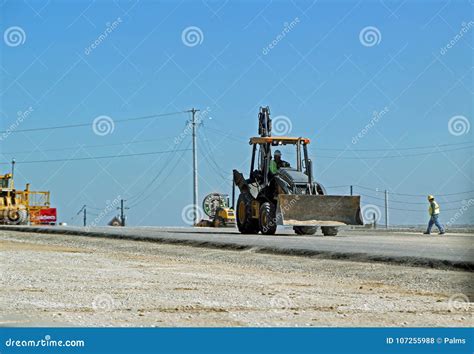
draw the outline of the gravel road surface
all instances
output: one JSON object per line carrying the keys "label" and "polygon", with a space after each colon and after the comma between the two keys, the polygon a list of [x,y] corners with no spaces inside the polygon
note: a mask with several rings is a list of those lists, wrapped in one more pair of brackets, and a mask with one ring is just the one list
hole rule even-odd
{"label": "gravel road surface", "polygon": [[[472,326],[473,305],[468,300],[474,293],[471,271],[434,269],[388,264],[256,253],[252,248],[237,251],[98,237],[90,237],[0,230],[0,265],[1,269],[0,324],[6,326],[310,326]],[[326,242],[336,242],[336,237]]]}

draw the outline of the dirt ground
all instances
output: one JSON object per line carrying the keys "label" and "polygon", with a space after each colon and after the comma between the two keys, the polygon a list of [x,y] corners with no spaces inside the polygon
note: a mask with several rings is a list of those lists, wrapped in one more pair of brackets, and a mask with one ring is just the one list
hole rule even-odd
{"label": "dirt ground", "polygon": [[91,237],[36,234],[0,231],[0,268],[1,274],[0,325],[5,326],[308,326],[472,326],[474,307],[468,301],[474,294],[472,273],[373,263],[364,263],[262,254],[249,251],[233,251]]}

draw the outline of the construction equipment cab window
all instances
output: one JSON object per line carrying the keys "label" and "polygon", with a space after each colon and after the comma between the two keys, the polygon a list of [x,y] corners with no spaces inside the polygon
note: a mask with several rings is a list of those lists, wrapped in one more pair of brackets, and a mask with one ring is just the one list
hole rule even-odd
{"label": "construction equipment cab window", "polygon": [[282,159],[282,154],[280,150],[275,150],[273,157],[273,158],[270,163],[270,171],[272,174],[276,174],[280,168],[285,167],[292,167],[289,165],[291,164],[286,161]]}

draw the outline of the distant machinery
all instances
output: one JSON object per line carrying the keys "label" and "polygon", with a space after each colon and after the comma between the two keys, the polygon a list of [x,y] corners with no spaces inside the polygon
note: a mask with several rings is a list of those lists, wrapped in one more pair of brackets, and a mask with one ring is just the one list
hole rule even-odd
{"label": "distant machinery", "polygon": [[56,208],[50,208],[50,191],[31,191],[29,182],[24,190],[19,190],[15,189],[13,175],[11,172],[4,175],[0,175],[0,224],[23,225],[27,224],[42,225],[52,225],[56,224],[57,218],[57,213]]}
{"label": "distant machinery", "polygon": [[229,199],[228,195],[224,194],[215,193],[211,193],[204,198],[203,203],[203,210],[206,215],[211,219],[209,220],[203,219],[196,224],[196,226],[203,227],[218,227],[235,226],[235,214],[233,209],[229,205]]}

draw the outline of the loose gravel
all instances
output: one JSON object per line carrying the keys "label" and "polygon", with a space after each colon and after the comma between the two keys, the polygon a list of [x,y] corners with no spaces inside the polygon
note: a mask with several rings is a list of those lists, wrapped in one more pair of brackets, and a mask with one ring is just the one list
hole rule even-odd
{"label": "loose gravel", "polygon": [[375,263],[329,260],[255,253],[251,251],[233,251],[113,239],[0,231],[0,268],[1,272],[0,325],[7,326],[304,326],[472,326],[473,305],[469,301],[474,295],[472,272],[432,269]]}

